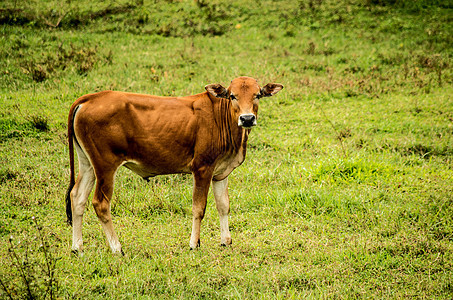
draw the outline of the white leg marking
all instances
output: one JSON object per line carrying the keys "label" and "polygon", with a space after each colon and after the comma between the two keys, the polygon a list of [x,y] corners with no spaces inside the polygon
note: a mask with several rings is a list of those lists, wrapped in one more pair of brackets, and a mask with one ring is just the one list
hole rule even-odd
{"label": "white leg marking", "polygon": [[113,224],[112,221],[105,223],[101,221],[102,226],[110,246],[111,250],[114,254],[122,254],[122,248],[116,233],[113,228]]}
{"label": "white leg marking", "polygon": [[[190,240],[189,245],[192,250],[195,250],[199,245],[199,239],[200,227],[201,221],[198,220],[194,218],[193,220],[191,237]],[[198,231],[198,235],[197,233]]]}
{"label": "white leg marking", "polygon": [[229,207],[228,184],[228,177],[223,180],[219,181],[212,181],[212,186],[217,209],[219,214],[221,235],[221,245],[230,245],[232,242],[231,235],[229,229],[228,217],[229,211]]}
{"label": "white leg marking", "polygon": [[88,158],[80,147],[75,142],[75,147],[77,152],[79,165],[79,174],[75,185],[71,193],[73,226],[73,237],[72,250],[77,251],[81,251],[83,243],[82,234],[82,223],[83,215],[85,210],[87,199],[93,187],[95,180],[95,176],[94,171]]}

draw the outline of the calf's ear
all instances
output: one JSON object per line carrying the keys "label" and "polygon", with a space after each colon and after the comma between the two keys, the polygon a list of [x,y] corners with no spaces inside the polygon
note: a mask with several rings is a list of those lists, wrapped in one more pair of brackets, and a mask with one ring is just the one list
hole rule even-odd
{"label": "calf's ear", "polygon": [[283,89],[283,85],[276,83],[269,83],[262,88],[261,89],[261,97],[269,97],[275,94],[281,90]]}
{"label": "calf's ear", "polygon": [[206,85],[205,88],[212,96],[219,98],[224,98],[228,99],[228,91],[222,85],[218,84],[208,84],[210,85]]}

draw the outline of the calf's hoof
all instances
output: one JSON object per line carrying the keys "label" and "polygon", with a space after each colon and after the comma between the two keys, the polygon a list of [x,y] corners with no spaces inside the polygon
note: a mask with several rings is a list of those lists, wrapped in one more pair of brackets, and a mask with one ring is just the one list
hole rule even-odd
{"label": "calf's hoof", "polygon": [[194,243],[190,242],[190,250],[195,250],[200,247],[200,240],[198,240],[197,243]]}
{"label": "calf's hoof", "polygon": [[114,255],[125,256],[125,253],[124,253],[122,248],[121,248],[117,250],[112,250],[112,252]]}
{"label": "calf's hoof", "polygon": [[72,249],[71,251],[71,255],[72,254],[75,256],[79,257],[83,257],[83,252],[80,250],[76,249]]}
{"label": "calf's hoof", "polygon": [[228,237],[221,241],[221,246],[225,247],[230,245],[232,244],[232,240],[231,237]]}

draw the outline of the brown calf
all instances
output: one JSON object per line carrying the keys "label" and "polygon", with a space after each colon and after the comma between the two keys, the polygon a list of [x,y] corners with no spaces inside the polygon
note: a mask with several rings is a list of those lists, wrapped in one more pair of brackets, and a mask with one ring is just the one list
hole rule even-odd
{"label": "brown calf", "polygon": [[[228,245],[232,242],[228,224],[229,203],[227,176],[245,160],[247,139],[251,127],[256,125],[259,98],[272,96],[284,87],[280,84],[268,84],[261,89],[255,79],[248,77],[241,77],[233,80],[228,88],[215,84],[206,85],[206,92],[186,97],[165,97],[109,91],[86,95],[76,100],[70,109],[68,121],[68,130],[71,174],[69,187],[66,199],[66,211],[69,223],[73,225],[73,251],[82,251],[82,219],[87,199],[96,181],[93,205],[107,238],[112,251],[122,253],[121,245],[114,230],[110,210],[110,201],[112,197],[115,173],[120,166],[124,166],[144,178],[165,174],[182,173],[192,173],[194,177],[193,196],[193,222],[190,246],[193,249],[200,245],[200,225],[205,212],[208,191],[211,182],[218,212],[220,217],[221,245]],[[74,147],[78,155],[79,173],[75,181],[74,158]]]}

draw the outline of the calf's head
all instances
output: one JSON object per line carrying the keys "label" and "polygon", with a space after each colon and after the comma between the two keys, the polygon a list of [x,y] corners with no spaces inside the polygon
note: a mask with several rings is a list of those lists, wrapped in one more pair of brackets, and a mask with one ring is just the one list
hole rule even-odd
{"label": "calf's head", "polygon": [[283,85],[276,83],[269,83],[260,89],[260,87],[255,79],[250,77],[240,77],[231,81],[230,87],[226,88],[219,84],[211,84],[204,87],[208,93],[217,98],[222,98],[227,99],[231,102],[234,112],[235,117],[239,126],[247,129],[257,125],[257,116],[259,100],[260,98],[272,96],[278,92],[283,88]]}

